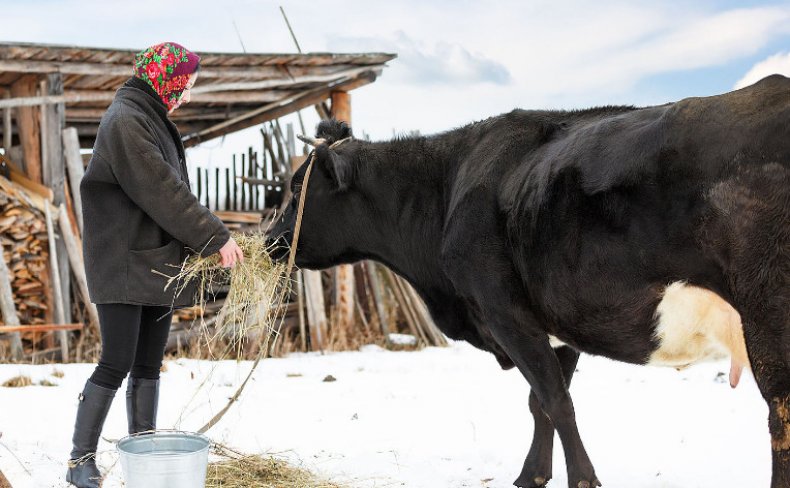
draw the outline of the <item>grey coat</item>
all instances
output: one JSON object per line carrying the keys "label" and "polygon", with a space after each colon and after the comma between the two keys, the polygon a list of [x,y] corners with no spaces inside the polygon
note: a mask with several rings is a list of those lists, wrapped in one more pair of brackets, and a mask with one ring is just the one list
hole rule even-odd
{"label": "grey coat", "polygon": [[166,109],[149,86],[130,81],[119,90],[100,123],[92,157],[80,186],[83,207],[84,229],[83,253],[91,302],[97,303],[124,303],[150,305],[187,306],[194,302],[194,283],[174,298],[173,286],[164,291],[167,280],[161,273],[172,276],[191,251],[207,256],[217,252],[229,238],[228,229],[191,193],[183,148],[176,127],[167,117]]}

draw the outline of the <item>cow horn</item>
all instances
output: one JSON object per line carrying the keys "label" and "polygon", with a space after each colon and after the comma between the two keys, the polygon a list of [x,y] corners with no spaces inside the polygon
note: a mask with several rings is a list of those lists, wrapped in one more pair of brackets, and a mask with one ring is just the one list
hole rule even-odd
{"label": "cow horn", "polygon": [[316,139],[306,136],[300,134],[296,137],[307,144],[315,147],[321,144],[326,144],[326,140],[322,138],[318,138]]}

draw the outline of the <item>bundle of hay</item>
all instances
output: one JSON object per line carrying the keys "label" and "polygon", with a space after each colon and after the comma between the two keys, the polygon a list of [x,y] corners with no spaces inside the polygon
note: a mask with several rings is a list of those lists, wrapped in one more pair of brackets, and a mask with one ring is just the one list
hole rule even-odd
{"label": "bundle of hay", "polygon": [[[183,292],[188,282],[196,279],[198,286],[197,304],[202,310],[221,286],[229,284],[229,290],[223,306],[214,322],[212,331],[205,327],[203,340],[211,357],[225,358],[234,351],[236,358],[241,358],[244,344],[251,337],[257,337],[267,344],[272,336],[276,338],[284,313],[284,304],[290,292],[290,281],[284,264],[274,263],[270,257],[264,232],[231,234],[244,254],[244,262],[237,262],[233,268],[221,267],[219,253],[204,258],[196,254],[191,256],[183,263],[175,276],[170,277],[166,288],[175,285],[177,294]],[[214,352],[213,345],[219,343],[227,344],[227,349],[219,353]]]}

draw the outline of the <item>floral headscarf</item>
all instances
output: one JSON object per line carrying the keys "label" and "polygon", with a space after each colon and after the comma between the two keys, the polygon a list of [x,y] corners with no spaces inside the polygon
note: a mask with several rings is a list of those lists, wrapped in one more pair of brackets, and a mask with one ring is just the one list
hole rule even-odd
{"label": "floral headscarf", "polygon": [[134,61],[134,76],[145,81],[156,91],[169,111],[176,107],[189,80],[191,74],[198,69],[200,57],[179,44],[172,42],[166,42],[149,47],[137,54]]}

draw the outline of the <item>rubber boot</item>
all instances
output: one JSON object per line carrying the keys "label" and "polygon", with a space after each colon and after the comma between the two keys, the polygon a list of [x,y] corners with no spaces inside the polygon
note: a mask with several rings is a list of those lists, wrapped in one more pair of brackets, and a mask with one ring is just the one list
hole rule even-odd
{"label": "rubber boot", "polygon": [[79,488],[100,488],[102,477],[96,465],[95,455],[100,434],[107,415],[116,392],[116,390],[102,387],[94,384],[88,380],[85,385],[83,392],[79,395],[79,401],[73,437],[73,448],[70,455],[69,466],[65,480]]}
{"label": "rubber boot", "polygon": [[159,379],[134,378],[130,377],[127,383],[126,399],[128,427],[129,434],[152,431],[156,430],[156,419],[158,406],[159,390]]}

